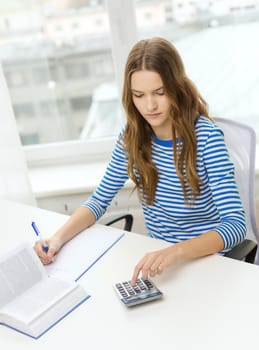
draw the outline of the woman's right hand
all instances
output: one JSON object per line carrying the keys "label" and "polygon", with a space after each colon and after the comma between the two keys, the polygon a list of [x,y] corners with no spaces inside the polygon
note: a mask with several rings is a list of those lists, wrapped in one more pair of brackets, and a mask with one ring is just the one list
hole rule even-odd
{"label": "woman's right hand", "polygon": [[54,261],[55,255],[59,252],[61,248],[66,242],[70,240],[76,235],[88,227],[89,227],[95,223],[96,219],[94,215],[90,209],[83,207],[79,207],[71,216],[63,226],[61,227],[51,236],[45,242],[48,247],[48,252],[45,251],[41,241],[37,241],[34,245],[34,249],[36,253],[39,257],[43,264],[45,265],[49,264]]}
{"label": "woman's right hand", "polygon": [[52,263],[54,260],[55,255],[58,253],[61,248],[63,244],[62,243],[59,239],[54,236],[53,236],[46,240],[45,241],[45,242],[48,247],[48,252],[45,251],[41,241],[39,240],[35,242],[34,247],[33,247],[36,253],[39,257],[43,264],[46,265]]}

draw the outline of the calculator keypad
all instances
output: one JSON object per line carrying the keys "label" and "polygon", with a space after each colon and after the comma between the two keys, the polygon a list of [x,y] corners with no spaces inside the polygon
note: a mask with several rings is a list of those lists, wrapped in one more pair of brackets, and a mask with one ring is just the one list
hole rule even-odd
{"label": "calculator keypad", "polygon": [[126,281],[115,284],[115,289],[119,295],[122,302],[128,306],[132,306],[135,305],[159,298],[162,296],[162,292],[148,279],[139,278],[136,283],[137,284],[132,285],[130,281]]}

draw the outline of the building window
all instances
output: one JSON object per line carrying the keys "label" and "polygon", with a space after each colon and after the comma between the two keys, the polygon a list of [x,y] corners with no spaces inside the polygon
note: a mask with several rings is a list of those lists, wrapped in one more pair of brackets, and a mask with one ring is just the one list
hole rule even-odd
{"label": "building window", "polygon": [[[12,69],[9,64],[5,72],[7,83],[10,88],[23,87],[30,84],[29,83],[30,81],[29,72],[24,69],[18,67],[14,67],[16,68],[12,70]],[[4,62],[3,69],[4,69],[4,71],[6,66]]]}
{"label": "building window", "polygon": [[82,111],[86,112],[89,108],[91,104],[92,99],[91,96],[84,96],[82,97],[78,97],[70,99],[71,107],[73,111]]}
{"label": "building window", "polygon": [[35,110],[33,105],[29,103],[23,103],[19,104],[14,104],[13,107],[16,118],[19,119],[20,123],[23,118],[34,117],[35,115]]}
{"label": "building window", "polygon": [[20,133],[20,136],[22,144],[25,145],[38,144],[40,141],[39,134],[37,133],[28,133],[26,134]]}
{"label": "building window", "polygon": [[79,79],[86,78],[89,74],[88,64],[85,62],[78,62],[74,61],[76,62],[66,63],[65,66],[65,70],[66,78],[69,79]]}

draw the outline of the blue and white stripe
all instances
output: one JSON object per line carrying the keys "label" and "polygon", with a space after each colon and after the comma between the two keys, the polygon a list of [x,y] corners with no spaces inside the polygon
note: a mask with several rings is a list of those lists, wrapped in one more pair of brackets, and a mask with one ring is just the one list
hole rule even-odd
{"label": "blue and white stripe", "polygon": [[[230,249],[244,239],[246,232],[245,216],[234,176],[234,166],[230,158],[225,144],[222,130],[206,118],[200,116],[195,124],[197,139],[197,166],[198,174],[201,180],[201,194],[190,204],[184,202],[183,192],[176,171],[173,159],[173,148],[172,141],[160,140],[154,137],[152,143],[152,156],[158,170],[159,177],[154,204],[149,206],[143,201],[142,206],[148,232],[150,236],[174,243],[194,237],[211,230],[218,231],[224,242],[224,250]],[[103,179],[94,193],[83,205],[91,209],[97,220],[102,216],[116,194],[124,185],[128,178],[127,167],[127,157],[120,141],[118,141],[114,150]]]}

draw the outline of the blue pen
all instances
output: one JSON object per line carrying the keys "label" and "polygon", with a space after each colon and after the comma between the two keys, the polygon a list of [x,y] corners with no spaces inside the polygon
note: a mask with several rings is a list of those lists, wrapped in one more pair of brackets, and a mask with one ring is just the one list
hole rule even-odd
{"label": "blue pen", "polygon": [[31,224],[34,231],[40,240],[43,246],[46,253],[47,253],[49,248],[48,245],[47,246],[44,240],[41,235],[39,230],[38,227],[37,227],[35,222],[32,222]]}

